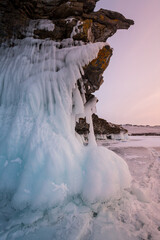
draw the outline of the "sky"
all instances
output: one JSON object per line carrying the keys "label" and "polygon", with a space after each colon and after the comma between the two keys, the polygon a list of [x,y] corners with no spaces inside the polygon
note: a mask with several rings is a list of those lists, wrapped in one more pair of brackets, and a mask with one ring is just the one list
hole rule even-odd
{"label": "sky", "polygon": [[126,17],[134,20],[136,23],[127,30],[118,30],[117,33],[107,40],[110,45],[114,50],[110,63],[104,74],[104,82],[100,89],[95,94],[99,100],[97,107],[97,112],[99,116],[104,118],[113,123],[121,124],[132,123],[130,124],[155,125],[160,125],[160,13],[160,0],[100,0],[97,4],[96,10],[102,8],[117,11],[121,13]]}

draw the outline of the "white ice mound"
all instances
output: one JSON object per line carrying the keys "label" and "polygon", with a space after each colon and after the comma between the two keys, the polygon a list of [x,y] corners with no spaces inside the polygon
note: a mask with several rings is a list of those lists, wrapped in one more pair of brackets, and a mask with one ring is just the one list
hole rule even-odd
{"label": "white ice mound", "polygon": [[127,165],[122,158],[117,155],[113,152],[103,147],[88,147],[87,149],[86,147],[86,152],[84,164],[84,181],[83,183],[84,185],[82,189],[83,194],[84,198],[88,200],[89,202],[104,201],[113,197],[116,197],[116,194],[121,191],[121,190],[130,186],[131,177],[129,172],[128,169]]}
{"label": "white ice mound", "polygon": [[82,67],[87,64],[98,55],[98,51],[106,44],[102,43],[89,44],[81,46],[64,48],[60,49],[57,43],[50,40],[37,40],[29,38],[14,43],[13,47],[2,46],[0,50],[0,133],[0,189],[1,199],[6,198],[10,200],[14,207],[21,209],[27,206],[34,208],[44,207],[45,208],[60,204],[76,195],[89,202],[104,201],[114,196],[118,191],[129,186],[131,178],[128,168],[124,161],[119,157],[110,151],[101,147],[93,146],[84,147],[75,134],[75,119],[78,114],[87,114],[84,108],[84,101],[77,87],[77,80],[81,78],[83,71]]}

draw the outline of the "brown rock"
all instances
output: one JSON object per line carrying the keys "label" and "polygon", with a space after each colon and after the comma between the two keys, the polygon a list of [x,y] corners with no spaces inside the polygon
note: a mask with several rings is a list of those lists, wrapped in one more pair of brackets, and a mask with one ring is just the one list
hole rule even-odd
{"label": "brown rock", "polygon": [[[69,38],[73,29],[76,25],[78,21],[82,22],[82,26],[78,26],[82,30],[74,36],[74,40],[80,40],[85,42],[89,42],[106,41],[106,39],[115,33],[117,29],[121,29],[126,28],[133,24],[133,21],[127,19],[121,14],[111,11],[102,9],[97,12],[93,12],[97,0],[38,0],[1,0],[0,5],[0,42],[13,37],[18,38],[24,38],[24,30],[27,26],[30,19],[48,19],[52,20],[57,26],[53,35],[49,32],[47,35],[47,31],[35,31],[35,37],[44,38],[50,38],[56,40],[62,40],[65,38]],[[65,22],[62,26],[61,22],[67,18],[71,17],[77,21]]]}
{"label": "brown rock", "polygon": [[109,123],[105,120],[101,118],[100,118],[95,114],[93,114],[92,117],[93,121],[94,133],[97,134],[104,134],[108,135],[111,134],[120,134],[122,132],[127,133],[127,130],[125,129],[120,125],[113,124]]}
{"label": "brown rock", "polygon": [[52,15],[49,16],[55,18],[53,19],[62,18],[66,18],[72,16],[79,16],[83,14],[83,3],[75,1],[76,2],[67,1],[67,2],[62,4],[58,7],[53,10]]}
{"label": "brown rock", "polygon": [[98,54],[97,58],[90,62],[88,66],[84,67],[84,75],[83,77],[87,94],[93,93],[94,92],[99,89],[99,88],[103,82],[103,77],[102,75],[109,63],[110,59],[112,55],[112,49],[107,45],[101,49]]}
{"label": "brown rock", "polygon": [[89,132],[89,125],[90,124],[86,123],[86,118],[80,118],[78,122],[76,124],[75,130],[78,134],[83,135],[84,134],[88,134]]}
{"label": "brown rock", "polygon": [[116,29],[127,29],[132,25],[134,24],[134,21],[129,19],[127,19],[121,14],[113,11],[101,9],[99,11],[88,14],[83,13],[83,18],[87,19],[91,19],[96,22],[97,22],[106,26],[112,26],[114,28],[115,25]]}
{"label": "brown rock", "polygon": [[[95,135],[107,135],[114,134],[127,133],[127,130],[122,127],[121,125],[117,125],[115,124],[109,123],[105,120],[101,118],[100,118],[95,114],[92,115],[93,122],[93,126]],[[79,122],[76,123],[76,129],[75,127],[76,132],[80,134],[80,135],[84,134],[84,135],[89,133],[89,124],[86,123],[86,119],[85,118],[81,118],[80,117]]]}

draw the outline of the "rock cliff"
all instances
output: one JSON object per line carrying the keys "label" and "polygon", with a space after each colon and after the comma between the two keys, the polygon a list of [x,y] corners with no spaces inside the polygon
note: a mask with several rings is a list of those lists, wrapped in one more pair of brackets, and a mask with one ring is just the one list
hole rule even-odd
{"label": "rock cliff", "polygon": [[[120,125],[118,125],[110,123],[103,119],[98,117],[96,114],[93,114],[92,116],[94,131],[95,135],[107,135],[109,138],[111,134],[116,134],[124,133],[124,134],[128,132],[127,130]],[[77,123],[76,130],[80,135],[83,134],[88,134],[89,132],[89,124],[86,123],[85,119],[82,118],[81,117]]]}
{"label": "rock cliff", "polygon": [[35,30],[34,37],[45,38],[50,38],[56,40],[62,40],[70,37],[71,33],[74,40],[78,40],[86,42],[91,41],[91,42],[104,41],[109,37],[113,35],[118,29],[128,29],[133,23],[133,21],[125,18],[124,16],[116,12],[111,11],[102,9],[96,12],[93,12],[97,0],[1,0],[0,5],[0,27],[1,41],[4,41],[4,39],[9,39],[13,37],[18,38],[22,38],[26,36],[23,31],[28,24],[30,20],[48,19],[52,21],[55,25],[55,29],[52,31],[44,29]]}
{"label": "rock cliff", "polygon": [[[94,10],[97,0],[1,0],[0,5],[0,44],[5,42],[11,46],[15,45],[14,39],[23,39],[29,36],[31,36],[36,39],[50,39],[59,42],[59,48],[62,48],[70,46],[81,45],[91,42],[105,42],[110,37],[119,29],[127,29],[134,23],[131,19],[126,19],[122,14],[107,10],[101,9],[95,13]],[[112,48],[108,45],[100,49],[98,56],[82,69],[82,75],[78,82],[79,90],[84,97],[86,102],[92,98],[92,94],[100,87],[103,82],[103,74],[109,63],[112,53]],[[76,130],[79,132],[82,130]],[[78,124],[76,128],[78,129]]]}

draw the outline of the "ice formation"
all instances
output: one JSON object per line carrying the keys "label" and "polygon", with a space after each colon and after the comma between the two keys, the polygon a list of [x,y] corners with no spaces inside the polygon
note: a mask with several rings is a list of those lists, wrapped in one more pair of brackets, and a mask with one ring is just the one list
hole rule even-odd
{"label": "ice formation", "polygon": [[59,43],[49,40],[40,40],[29,37],[22,40],[16,40],[11,48],[4,43],[0,50],[0,70],[1,68],[0,78],[0,188],[1,199],[6,199],[15,209],[23,209],[28,206],[34,209],[44,209],[71,201],[73,196],[80,196],[84,202],[92,203],[105,201],[113,197],[122,189],[129,187],[131,178],[127,165],[123,160],[112,152],[102,147],[97,147],[94,138],[93,133],[91,129],[89,146],[83,146],[81,140],[75,133],[75,121],[78,115],[86,116],[92,127],[91,116],[93,110],[94,110],[96,99],[86,104],[84,97],[81,95],[77,85],[77,81],[83,73],[83,67],[96,57],[99,51],[106,43],[91,43],[81,46],[66,46],[69,42],[65,42],[66,48],[59,48]]}

